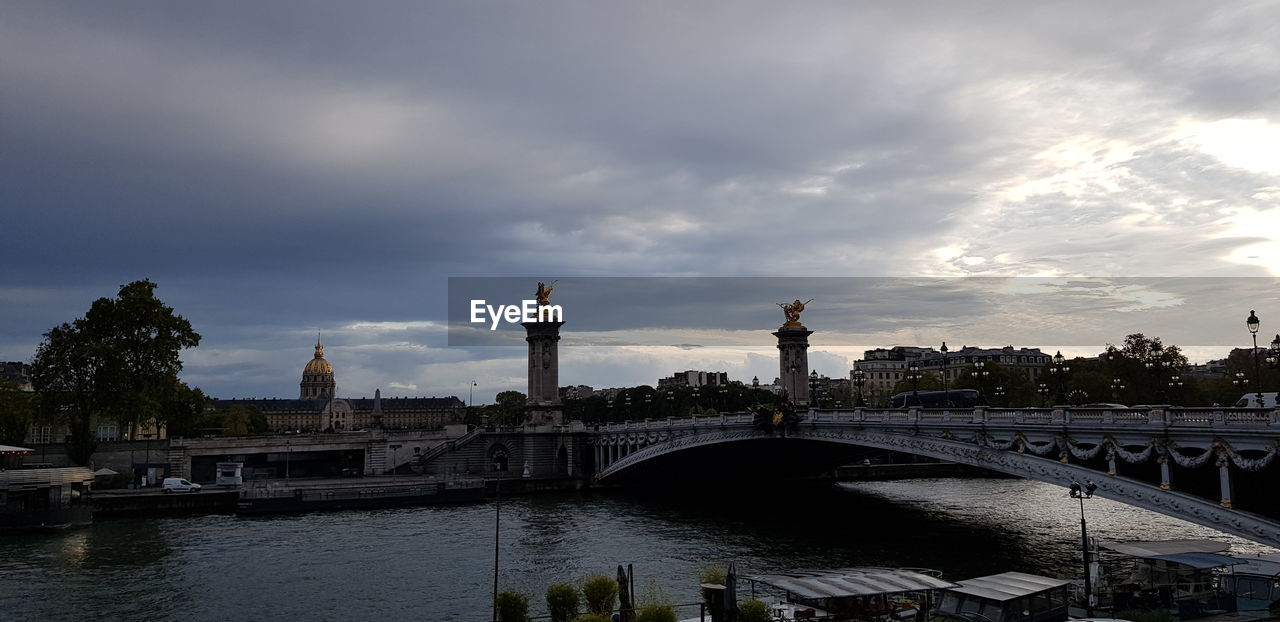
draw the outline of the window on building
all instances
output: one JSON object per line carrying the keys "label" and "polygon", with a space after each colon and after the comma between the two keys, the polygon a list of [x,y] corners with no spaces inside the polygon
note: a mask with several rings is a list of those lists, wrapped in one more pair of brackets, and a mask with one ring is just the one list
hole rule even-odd
{"label": "window on building", "polygon": [[98,430],[98,441],[114,441],[119,440],[119,432],[118,425],[114,423],[107,424],[100,424]]}

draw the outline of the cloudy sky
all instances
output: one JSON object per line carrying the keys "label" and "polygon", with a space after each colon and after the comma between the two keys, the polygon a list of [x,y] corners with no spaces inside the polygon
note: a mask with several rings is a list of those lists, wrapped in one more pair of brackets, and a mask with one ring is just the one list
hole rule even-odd
{"label": "cloudy sky", "polygon": [[[267,2],[170,3],[121,1],[0,3],[0,360],[29,360],[43,332],[132,280],[148,277],[205,338],[185,356],[188,380],[219,396],[292,396],[320,329],[343,394],[463,395],[474,378],[479,402],[525,382],[521,348],[449,345],[449,277],[517,277],[529,281],[578,277],[947,277],[985,277],[983,305],[945,285],[880,297],[830,294],[807,313],[819,372],[842,376],[860,348],[902,343],[1039,346],[1086,353],[1137,330],[1164,336],[1204,359],[1246,343],[1242,319],[1255,307],[1268,333],[1280,325],[1280,19],[1278,2],[875,3],[871,2]],[[671,314],[618,314],[617,330],[663,332],[642,344],[565,349],[561,381],[601,386],[637,384],[688,366],[727,370],[736,378],[777,373],[767,331],[781,320],[775,301],[812,297],[805,284],[766,279],[739,290],[734,303],[763,309],[729,316],[727,330],[766,332],[723,340],[703,319],[682,324]],[[716,317],[713,304],[684,317]]]}

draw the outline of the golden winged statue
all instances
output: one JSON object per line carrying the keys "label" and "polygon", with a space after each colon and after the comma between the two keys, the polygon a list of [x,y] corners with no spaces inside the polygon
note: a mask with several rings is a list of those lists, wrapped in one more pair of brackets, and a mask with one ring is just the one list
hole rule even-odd
{"label": "golden winged statue", "polygon": [[803,327],[800,321],[800,314],[804,311],[807,304],[813,302],[813,299],[803,302],[797,299],[790,303],[775,303],[783,309],[786,319],[783,327]]}
{"label": "golden winged statue", "polygon": [[554,286],[557,281],[553,280],[549,286],[543,282],[538,282],[536,295],[537,305],[540,307],[550,305],[549,298]]}

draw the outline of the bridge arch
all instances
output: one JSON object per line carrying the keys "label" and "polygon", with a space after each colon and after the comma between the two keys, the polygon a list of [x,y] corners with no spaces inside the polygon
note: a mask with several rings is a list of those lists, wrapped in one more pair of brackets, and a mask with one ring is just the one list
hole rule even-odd
{"label": "bridge arch", "polygon": [[[887,450],[935,458],[1063,486],[1075,481],[1091,480],[1098,485],[1096,495],[1123,503],[1175,517],[1280,549],[1280,521],[1230,508],[1204,498],[1126,477],[1108,473],[1065,461],[1067,455],[1047,457],[1034,455],[1050,451],[1025,453],[983,446],[953,438],[857,428],[801,425],[785,434],[789,438]],[[597,481],[606,483],[651,460],[679,452],[696,451],[701,448],[753,440],[777,438],[778,434],[748,426],[721,425],[717,428],[682,434],[648,432],[596,437],[605,467],[596,474]],[[1101,451],[1100,441],[1093,451]]]}

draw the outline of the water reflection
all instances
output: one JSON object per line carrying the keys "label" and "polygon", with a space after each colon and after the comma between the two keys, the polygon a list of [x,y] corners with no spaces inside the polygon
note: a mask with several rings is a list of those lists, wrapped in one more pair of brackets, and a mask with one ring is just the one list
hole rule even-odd
{"label": "water reflection", "polygon": [[[501,583],[527,592],[537,616],[546,586],[600,572],[612,575],[617,564],[635,564],[638,589],[653,584],[678,602],[697,601],[696,573],[710,561],[735,559],[742,575],[787,569],[871,565],[930,567],[956,579],[1012,569],[1066,577],[1078,574],[1078,506],[1058,487],[1021,480],[938,480],[846,484],[839,488],[765,487],[700,495],[570,493],[505,499],[502,503]],[[17,619],[113,618],[118,619],[211,620],[254,618],[360,619],[458,621],[487,619],[492,578],[494,508],[493,504],[250,518],[208,516],[176,519],[104,521],[85,531],[0,539],[0,609],[23,612]],[[1190,524],[1102,499],[1088,501],[1091,534],[1106,539],[1210,538],[1228,541],[1236,552],[1260,551],[1266,548]]]}

